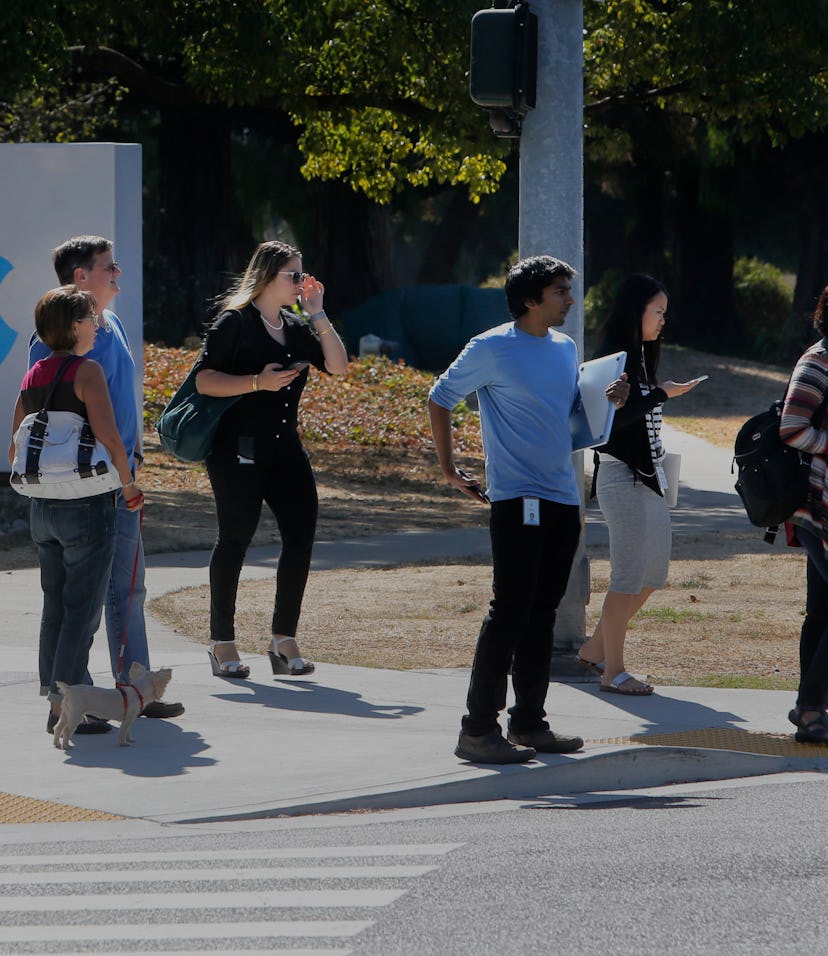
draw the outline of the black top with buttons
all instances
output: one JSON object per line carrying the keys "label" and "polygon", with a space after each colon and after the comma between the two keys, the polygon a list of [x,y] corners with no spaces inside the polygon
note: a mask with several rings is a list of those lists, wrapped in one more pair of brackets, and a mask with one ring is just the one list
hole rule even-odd
{"label": "black top with buttons", "polygon": [[[196,371],[205,368],[235,375],[258,375],[265,366],[275,362],[284,367],[298,361],[308,361],[321,371],[325,371],[324,356],[319,339],[308,323],[295,314],[283,309],[280,314],[284,322],[285,345],[280,344],[268,334],[259,312],[251,304],[240,310],[231,310],[221,313],[206,335],[202,352],[195,366]],[[282,439],[296,439],[298,404],[309,374],[306,367],[289,385],[277,391],[260,390],[246,394],[223,414],[216,439],[215,446],[233,443],[241,435]]]}

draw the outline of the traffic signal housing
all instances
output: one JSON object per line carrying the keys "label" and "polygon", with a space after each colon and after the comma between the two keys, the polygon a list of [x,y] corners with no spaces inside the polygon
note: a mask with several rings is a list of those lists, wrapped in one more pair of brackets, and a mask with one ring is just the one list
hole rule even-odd
{"label": "traffic signal housing", "polygon": [[536,15],[531,13],[528,2],[517,2],[514,6],[492,8],[479,11],[472,17],[469,86],[472,102],[490,111],[490,123],[497,136],[519,138],[522,119],[536,103],[538,25]]}

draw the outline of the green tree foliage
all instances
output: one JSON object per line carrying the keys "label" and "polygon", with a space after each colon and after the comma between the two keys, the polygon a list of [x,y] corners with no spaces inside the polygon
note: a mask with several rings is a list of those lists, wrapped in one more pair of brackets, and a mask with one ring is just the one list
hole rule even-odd
{"label": "green tree foliage", "polygon": [[[114,4],[106,0],[5,0],[0,18],[0,73],[5,79],[0,134],[7,139],[32,138],[65,125],[53,138],[81,138],[108,118],[120,87],[133,99],[155,106],[211,104],[258,111],[283,130],[293,129],[304,158],[303,173],[310,178],[344,180],[380,203],[408,185],[464,184],[473,200],[498,189],[507,145],[492,137],[484,114],[469,103],[466,78],[470,18],[481,0],[234,0],[148,0],[139,4]],[[828,0],[800,0],[792,6],[773,0],[586,0],[586,103],[591,132],[608,157],[621,157],[629,147],[628,110],[649,106],[705,121],[711,148],[726,151],[729,138],[768,135],[774,143],[825,125],[828,107],[823,51],[828,39]]]}
{"label": "green tree foliage", "polygon": [[776,145],[828,123],[828,72],[824,55],[828,32],[828,2],[824,0],[795,0],[787,5],[774,0],[608,0],[584,5],[589,24],[585,45],[587,81],[587,113],[594,117],[610,114],[619,117],[627,106],[641,107],[648,104],[707,123],[712,146],[725,150],[731,137],[747,140],[765,135]]}
{"label": "green tree foliage", "polygon": [[[0,68],[7,66],[20,104],[25,104],[28,89],[37,89],[40,99],[30,106],[41,109],[56,92],[65,100],[76,100],[75,77],[65,68],[71,63],[89,78],[112,78],[136,100],[155,107],[213,105],[248,111],[247,116],[280,128],[284,139],[296,138],[304,156],[303,174],[309,178],[344,180],[374,200],[384,202],[407,185],[465,184],[473,201],[496,190],[504,169],[506,146],[491,137],[484,117],[467,99],[468,24],[477,4],[468,0],[437,0],[427,5],[418,0],[331,0],[322,3],[300,0],[180,0],[117,6],[102,0],[37,0],[27,16],[21,0],[7,0],[15,9],[5,11],[7,48],[0,49]],[[87,122],[67,123],[72,137],[88,135],[95,112],[112,97],[114,86],[86,91]],[[36,125],[25,127],[9,118],[1,129],[6,139],[29,138]]]}

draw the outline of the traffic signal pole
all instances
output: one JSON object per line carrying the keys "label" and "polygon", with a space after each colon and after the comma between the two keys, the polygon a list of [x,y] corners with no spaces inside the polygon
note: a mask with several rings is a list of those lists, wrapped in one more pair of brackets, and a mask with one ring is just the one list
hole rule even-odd
{"label": "traffic signal pole", "polygon": [[[583,352],[583,0],[530,0],[531,9],[538,17],[538,57],[536,106],[523,120],[520,141],[519,231],[519,256],[549,254],[569,262],[579,273],[573,283],[574,305],[562,330],[576,341],[579,357]],[[582,535],[580,547],[574,561],[567,592],[558,610],[554,635],[553,676],[564,677],[576,672],[573,656],[585,638],[585,606],[589,597],[589,566]],[[583,452],[575,453],[576,475],[583,476]]]}

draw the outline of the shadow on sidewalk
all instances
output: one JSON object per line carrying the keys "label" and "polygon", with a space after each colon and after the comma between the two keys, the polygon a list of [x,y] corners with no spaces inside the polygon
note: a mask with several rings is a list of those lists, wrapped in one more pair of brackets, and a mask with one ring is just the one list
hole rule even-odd
{"label": "shadow on sidewalk", "polygon": [[720,728],[740,729],[741,725],[748,723],[746,718],[730,711],[721,710],[693,701],[677,699],[659,694],[658,688],[649,696],[639,696],[607,693],[599,690],[599,681],[568,684],[572,688],[590,694],[602,703],[615,708],[642,720],[645,724],[638,733],[642,735],[715,727]]}
{"label": "shadow on sidewalk", "polygon": [[120,747],[117,740],[117,725],[109,734],[75,739],[73,748],[64,754],[66,763],[77,766],[104,768],[118,770],[129,776],[149,778],[175,777],[187,774],[193,769],[211,766],[217,763],[215,759],[197,755],[210,747],[200,733],[184,730],[172,721],[137,720],[131,732],[136,742],[128,747]]}
{"label": "shadow on sidewalk", "polygon": [[249,692],[219,694],[213,695],[222,700],[244,704],[253,704],[285,711],[325,714],[337,714],[350,717],[394,720],[417,715],[425,710],[422,706],[402,704],[375,704],[363,698],[360,694],[313,682],[293,679],[278,681],[273,685],[247,684],[245,689]]}

